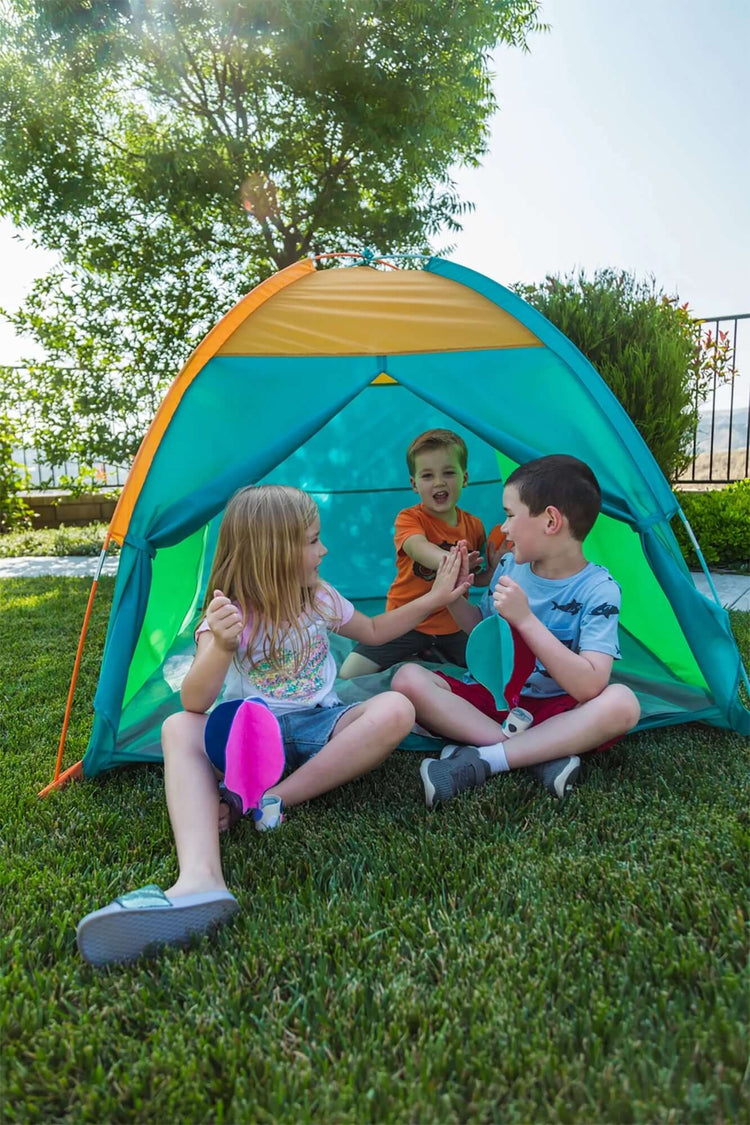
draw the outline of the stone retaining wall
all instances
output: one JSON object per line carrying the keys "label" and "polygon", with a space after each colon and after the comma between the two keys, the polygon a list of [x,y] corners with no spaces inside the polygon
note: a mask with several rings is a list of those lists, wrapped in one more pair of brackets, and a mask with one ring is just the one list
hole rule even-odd
{"label": "stone retaining wall", "polygon": [[22,498],[35,513],[33,528],[54,528],[64,524],[68,526],[81,526],[96,522],[110,523],[119,496],[102,493],[74,497],[61,491],[49,491],[22,494]]}

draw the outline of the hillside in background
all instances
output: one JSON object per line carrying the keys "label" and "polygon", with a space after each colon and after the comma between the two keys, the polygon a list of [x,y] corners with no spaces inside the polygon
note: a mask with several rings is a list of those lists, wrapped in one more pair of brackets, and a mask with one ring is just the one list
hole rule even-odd
{"label": "hillside in background", "polygon": [[[712,438],[712,416],[710,410],[702,414],[698,425],[695,462],[690,464],[679,480],[739,480],[748,475],[748,408],[735,408],[731,416],[729,410],[716,411],[713,422],[713,443]],[[731,461],[729,455],[731,449]]]}
{"label": "hillside in background", "polygon": [[[740,408],[735,407],[731,421],[731,451],[745,450],[747,444],[748,428],[748,407]],[[730,410],[720,410],[715,413],[713,428],[713,452],[730,450]],[[697,444],[697,453],[702,454],[710,452],[711,440],[712,418],[710,411],[701,415],[698,427]]]}

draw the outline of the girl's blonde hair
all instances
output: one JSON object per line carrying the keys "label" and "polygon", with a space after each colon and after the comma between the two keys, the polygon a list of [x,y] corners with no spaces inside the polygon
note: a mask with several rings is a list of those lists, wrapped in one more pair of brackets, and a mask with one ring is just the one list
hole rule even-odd
{"label": "girl's blonde hair", "polygon": [[[215,556],[204,603],[204,616],[217,588],[240,606],[245,625],[252,614],[252,625],[247,646],[248,658],[259,637],[264,634],[263,655],[278,672],[298,673],[310,658],[310,638],[300,619],[316,612],[325,617],[330,615],[318,602],[319,583],[310,587],[301,586],[302,552],[306,544],[307,532],[318,516],[317,505],[311,497],[299,489],[280,485],[247,486],[234,494],[227,505],[221,524]],[[288,663],[283,642],[285,635],[297,654],[293,667]]]}

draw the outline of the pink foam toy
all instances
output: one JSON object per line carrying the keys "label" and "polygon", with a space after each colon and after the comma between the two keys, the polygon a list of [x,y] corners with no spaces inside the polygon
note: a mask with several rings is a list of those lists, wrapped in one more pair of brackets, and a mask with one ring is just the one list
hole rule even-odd
{"label": "pink foam toy", "polygon": [[262,704],[251,700],[245,700],[238,707],[230,728],[225,749],[225,769],[223,783],[225,788],[241,797],[243,816],[248,810],[260,807],[262,795],[280,779],[284,769],[285,757],[279,724],[268,708]]}

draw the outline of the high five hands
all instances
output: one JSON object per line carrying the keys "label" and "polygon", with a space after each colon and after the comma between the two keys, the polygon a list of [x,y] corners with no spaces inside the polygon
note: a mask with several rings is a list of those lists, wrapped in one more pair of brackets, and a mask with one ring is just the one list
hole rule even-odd
{"label": "high five hands", "polygon": [[441,558],[432,587],[432,593],[438,597],[442,605],[448,605],[466,595],[474,579],[469,570],[468,558],[465,540],[455,545]]}

